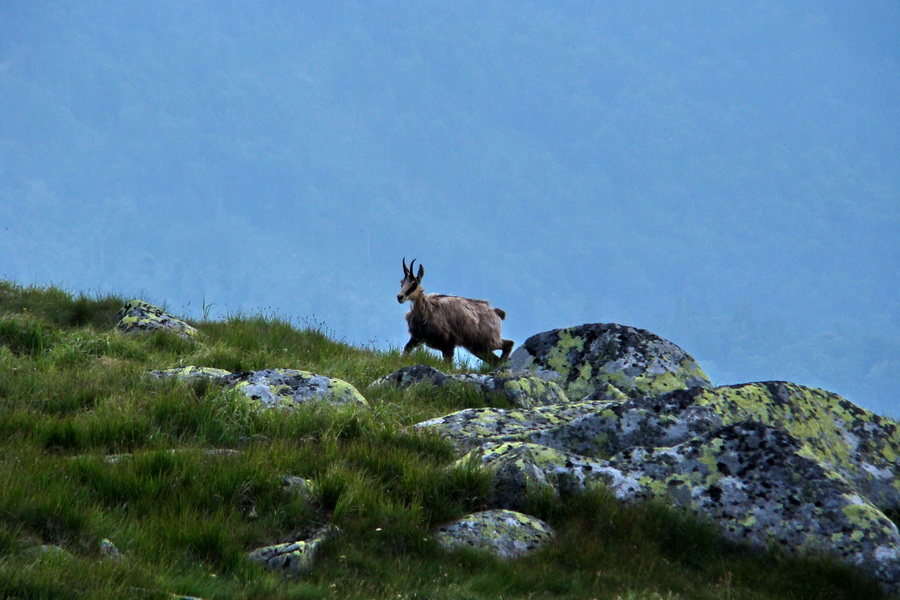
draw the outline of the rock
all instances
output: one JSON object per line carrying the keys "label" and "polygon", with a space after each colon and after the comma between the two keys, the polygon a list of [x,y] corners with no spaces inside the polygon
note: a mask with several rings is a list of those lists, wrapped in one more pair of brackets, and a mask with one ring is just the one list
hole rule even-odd
{"label": "rock", "polygon": [[588,324],[545,332],[530,337],[511,355],[509,368],[514,371],[523,370],[534,372],[542,377],[558,382],[571,399],[619,400],[625,397],[653,396],[678,389],[712,386],[707,377],[694,359],[678,346],[645,330],[614,324]]}
{"label": "rock", "polygon": [[314,483],[312,479],[303,478],[298,476],[284,476],[281,488],[283,492],[293,495],[300,496],[308,500],[314,496]]}
{"label": "rock", "polygon": [[446,549],[473,548],[486,551],[502,559],[510,560],[527,555],[554,537],[554,530],[542,520],[521,513],[500,509],[475,513],[436,529],[433,533],[439,545]]}
{"label": "rock", "polygon": [[508,376],[500,376],[476,374],[449,375],[449,380],[463,383],[480,387],[487,398],[496,395],[504,397],[507,401],[514,405],[525,408],[566,403],[568,398],[562,388],[554,382],[544,380],[536,376],[519,374]]}
{"label": "rock", "polygon": [[607,460],[596,460],[531,443],[511,442],[476,451],[460,460],[477,459],[494,473],[495,490],[491,505],[507,508],[520,508],[529,493],[574,494],[596,485],[607,486],[620,500],[633,502],[656,497],[711,519],[728,539],[760,548],[774,544],[790,552],[820,551],[861,568],[879,581],[888,593],[900,593],[900,533],[894,523],[855,490],[849,482],[808,454],[807,447],[787,432],[750,421],[723,426],[674,447],[628,449]]}
{"label": "rock", "polygon": [[271,570],[279,571],[286,577],[296,576],[309,571],[313,567],[321,546],[333,533],[332,528],[323,528],[314,535],[307,539],[273,545],[260,548],[250,553],[248,557],[251,561],[258,563]]}
{"label": "rock", "polygon": [[447,379],[447,375],[439,370],[429,366],[423,365],[413,365],[401,369],[374,381],[370,386],[377,386],[392,385],[401,388],[405,388],[416,384],[425,383],[437,386],[443,385]]}
{"label": "rock", "polygon": [[896,525],[866,499],[843,477],[810,456],[806,446],[787,432],[752,421],[747,421],[725,426],[672,448],[638,448],[620,453],[607,463],[622,473],[620,484],[611,486],[618,497],[626,499],[662,497],[712,519],[729,539],[761,547],[774,543],[791,552],[812,550],[834,555],[845,562],[859,566],[880,582],[890,594],[900,593],[900,534]]}
{"label": "rock", "polygon": [[[240,456],[241,452],[237,450],[225,448],[218,448],[197,450],[180,448],[174,448],[161,452],[166,452],[172,455],[197,453],[206,457],[236,456]],[[102,458],[107,464],[113,464],[134,459],[135,455],[131,453],[108,454]],[[69,458],[72,460],[77,460],[83,458],[88,455],[77,455]],[[141,454],[148,455],[161,451],[147,451]]]}
{"label": "rock", "polygon": [[403,388],[416,384],[429,384],[438,387],[452,383],[461,383],[479,388],[489,401],[494,396],[501,396],[515,406],[528,407],[564,403],[568,402],[568,398],[560,386],[551,381],[547,381],[537,376],[519,373],[503,375],[473,374],[454,374],[448,375],[434,368],[423,365],[416,365],[405,367],[372,383],[373,386],[392,385]]}
{"label": "rock", "polygon": [[875,505],[900,511],[900,425],[896,422],[863,409],[834,393],[785,382],[763,382],[719,387],[709,390],[695,390],[690,393],[693,406],[715,411],[725,424],[749,420],[782,429],[803,442],[812,455],[845,478]]}
{"label": "rock", "polygon": [[708,389],[699,387],[626,400],[593,400],[525,409],[468,409],[415,425],[441,433],[453,441],[460,452],[471,452],[462,461],[477,460],[494,472],[495,487],[490,506],[521,510],[529,493],[560,495],[583,492],[588,486],[605,485],[621,499],[631,501],[657,497],[714,520],[726,536],[761,548],[773,543],[790,552],[820,551],[862,568],[893,593],[900,592],[900,540],[896,527],[878,507],[897,509],[898,424],[863,410],[832,393],[783,382],[766,382]]}
{"label": "rock", "polygon": [[138,332],[169,331],[173,332],[185,339],[194,339],[198,337],[200,331],[183,321],[165,313],[162,309],[140,300],[131,300],[118,313],[120,320],[116,327],[120,330],[127,333]]}
{"label": "rock", "polygon": [[569,426],[592,416],[601,414],[612,403],[597,401],[591,401],[524,409],[510,409],[488,408],[467,409],[416,424],[415,428],[432,430],[450,439],[462,453],[487,445],[515,441],[534,442],[564,451],[572,451],[580,454],[593,455],[601,451],[602,438],[598,439],[597,435],[584,435],[578,430],[573,436],[569,432]]}
{"label": "rock", "polygon": [[352,385],[342,380],[304,371],[289,369],[267,369],[253,372],[233,373],[224,370],[206,367],[182,366],[174,368],[150,371],[151,376],[161,379],[174,377],[181,381],[194,381],[205,380],[222,385],[227,389],[235,389],[264,408],[297,406],[312,401],[323,401],[338,405],[352,404],[350,405],[368,406],[367,400]]}
{"label": "rock", "polygon": [[469,409],[416,425],[433,429],[452,439],[461,450],[467,451],[485,444],[515,441],[540,443],[562,451],[594,457],[606,457],[629,448],[673,446],[726,424],[749,420],[783,429],[805,444],[809,453],[852,483],[868,499],[882,508],[900,509],[900,428],[896,422],[860,408],[833,393],[784,382],[765,382],[705,389],[680,390],[656,397],[635,398],[622,402],[587,401],[560,406],[537,407],[531,410]]}
{"label": "rock", "polygon": [[614,484],[619,472],[603,463],[583,456],[564,452],[543,445],[524,442],[507,442],[471,452],[459,460],[456,464],[469,464],[474,459],[493,473],[494,483],[493,493],[489,502],[492,507],[515,510],[522,510],[529,494],[558,496],[583,492],[591,483]]}
{"label": "rock", "polygon": [[324,401],[337,405],[347,405],[368,406],[366,399],[350,384],[342,380],[304,371],[289,369],[268,369],[249,373],[230,375],[229,382],[233,388],[252,400],[260,402],[263,407],[291,407],[314,401]]}
{"label": "rock", "polygon": [[99,542],[99,552],[106,558],[115,561],[120,561],[122,558],[122,554],[113,543],[113,542],[106,537]]}
{"label": "rock", "polygon": [[73,555],[67,550],[59,545],[47,544],[43,544],[37,547],[37,552],[41,554],[46,555],[69,558]]}
{"label": "rock", "polygon": [[173,368],[149,371],[149,374],[155,378],[164,379],[173,377],[181,381],[191,382],[196,381],[208,381],[216,383],[224,383],[232,373],[226,370],[209,367],[185,366],[181,366]]}

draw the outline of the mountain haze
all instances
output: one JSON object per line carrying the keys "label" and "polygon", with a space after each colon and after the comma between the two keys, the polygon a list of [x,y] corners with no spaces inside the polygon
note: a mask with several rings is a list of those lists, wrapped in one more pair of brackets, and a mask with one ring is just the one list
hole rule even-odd
{"label": "mountain haze", "polygon": [[130,293],[189,315],[266,311],[319,322],[354,344],[399,345],[405,343],[404,311],[395,301],[404,255],[426,265],[426,290],[489,299],[508,313],[504,334],[520,343],[539,331],[589,322],[618,322],[651,330],[689,351],[717,384],[778,378],[830,389],[867,408],[896,416],[900,365],[898,286],[900,223],[900,6],[889,3],[774,2],[613,5],[527,2],[344,2],[250,3],[204,2],[8,2],[0,5],[0,277],[88,291]]}

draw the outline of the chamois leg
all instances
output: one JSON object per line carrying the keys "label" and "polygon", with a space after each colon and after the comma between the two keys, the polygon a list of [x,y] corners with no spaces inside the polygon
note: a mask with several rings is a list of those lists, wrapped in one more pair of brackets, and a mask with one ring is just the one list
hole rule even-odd
{"label": "chamois leg", "polygon": [[441,349],[443,357],[443,360],[449,363],[452,363],[454,356],[455,346],[447,348]]}
{"label": "chamois leg", "polygon": [[403,352],[404,355],[409,353],[422,343],[421,341],[415,338],[411,338],[405,346]]}
{"label": "chamois leg", "polygon": [[500,359],[492,352],[488,351],[483,351],[485,352],[473,353],[478,358],[490,366],[495,367],[500,363]]}
{"label": "chamois leg", "polygon": [[502,350],[501,356],[499,360],[502,362],[507,360],[511,352],[514,345],[514,341],[503,339],[501,348]]}

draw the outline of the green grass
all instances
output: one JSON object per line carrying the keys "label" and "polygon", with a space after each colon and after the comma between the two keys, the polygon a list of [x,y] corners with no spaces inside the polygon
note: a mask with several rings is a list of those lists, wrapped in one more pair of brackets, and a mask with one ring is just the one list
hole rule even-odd
{"label": "green grass", "polygon": [[[558,531],[558,540],[526,559],[507,563],[473,552],[443,552],[428,534],[430,528],[484,507],[492,489],[490,479],[476,467],[449,468],[455,457],[449,444],[437,436],[405,430],[411,424],[464,408],[484,405],[487,399],[465,386],[368,389],[369,382],[416,361],[447,370],[436,355],[423,351],[410,359],[396,352],[357,348],[334,341],[318,326],[296,327],[278,315],[234,316],[224,320],[192,322],[204,333],[201,345],[166,334],[127,336],[114,332],[115,314],[127,298],[74,296],[59,289],[25,288],[0,281],[0,598],[170,598],[170,593],[212,598],[437,598],[805,599],[880,598],[877,588],[848,569],[820,557],[792,558],[776,553],[756,553],[724,542],[709,525],[656,503],[626,508],[602,491],[561,500],[530,498],[529,512],[549,521]],[[337,377],[353,383],[371,403],[368,411],[311,406],[292,411],[256,412],[216,385],[155,381],[145,376],[147,370],[192,364],[241,371],[273,367],[298,368]],[[262,545],[301,539],[329,523],[341,532],[325,544],[315,571],[288,581],[246,561],[246,553]],[[315,492],[308,498],[281,490],[285,474],[312,479]],[[109,537],[124,556],[117,562],[103,556],[99,542]]]}

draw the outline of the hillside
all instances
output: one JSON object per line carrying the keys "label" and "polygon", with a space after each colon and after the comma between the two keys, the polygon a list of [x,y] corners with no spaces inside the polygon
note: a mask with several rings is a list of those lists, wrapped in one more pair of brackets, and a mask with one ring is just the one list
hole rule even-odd
{"label": "hillside", "polygon": [[[74,295],[56,288],[29,288],[0,281],[0,557],[0,597],[35,598],[466,598],[778,599],[782,598],[857,599],[883,597],[877,586],[855,570],[820,556],[794,557],[779,551],[757,551],[723,540],[712,526],[658,501],[625,505],[603,488],[557,497],[536,493],[523,498],[525,512],[548,522],[557,533],[552,541],[523,559],[506,561],[472,550],[445,551],[436,541],[435,528],[489,506],[494,493],[492,477],[473,462],[452,465],[458,456],[449,438],[410,426],[467,408],[512,406],[506,400],[465,385],[371,386],[374,381],[416,363],[457,374],[425,351],[406,358],[393,351],[346,345],[330,338],[326,324],[297,325],[278,314],[234,315],[223,319],[190,321],[199,332],[198,341],[165,331],[135,335],[116,331],[117,313],[128,297]],[[288,409],[260,409],[214,381],[152,377],[148,372],[186,365],[220,369],[236,376],[265,369],[298,369],[339,379],[364,395],[367,408],[309,403]],[[288,579],[247,559],[250,551],[273,544],[307,538],[327,527],[332,533],[320,547],[312,570]],[[291,493],[286,477],[309,481],[309,494]]]}

